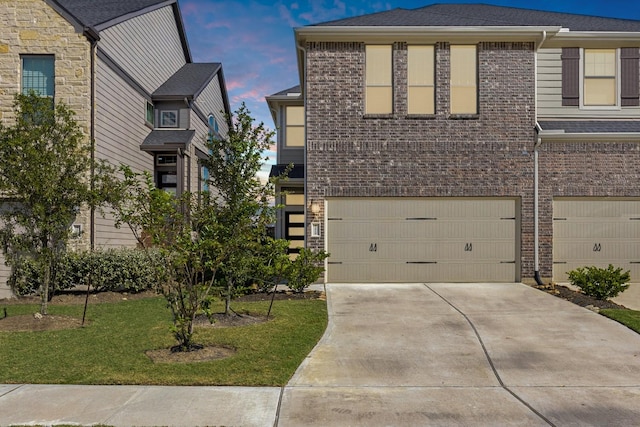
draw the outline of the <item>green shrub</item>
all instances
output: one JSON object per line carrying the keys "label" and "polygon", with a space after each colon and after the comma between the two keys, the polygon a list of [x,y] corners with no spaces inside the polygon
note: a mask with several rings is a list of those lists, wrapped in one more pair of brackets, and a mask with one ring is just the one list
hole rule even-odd
{"label": "green shrub", "polygon": [[289,288],[296,292],[302,292],[312,283],[318,280],[324,270],[323,261],[330,255],[322,250],[315,252],[311,249],[301,248],[297,258],[292,262],[286,274]]}
{"label": "green shrub", "polygon": [[599,268],[594,266],[576,269],[567,273],[572,284],[580,288],[585,294],[596,298],[600,300],[605,300],[615,297],[625,290],[630,286],[626,284],[630,279],[630,271],[622,272],[622,268],[615,268],[610,263],[608,268]]}
{"label": "green shrub", "polygon": [[[154,258],[158,256],[155,252],[146,253],[140,250],[123,248],[92,252],[87,251],[66,253],[57,265],[52,278],[56,290],[70,289],[76,286],[86,286],[90,278],[92,279],[92,289],[98,291],[117,291],[138,292],[152,288],[155,284],[155,262]],[[9,284],[15,293],[19,295],[34,294],[38,289],[41,278],[41,274],[31,259],[24,259],[14,269],[9,280]]]}

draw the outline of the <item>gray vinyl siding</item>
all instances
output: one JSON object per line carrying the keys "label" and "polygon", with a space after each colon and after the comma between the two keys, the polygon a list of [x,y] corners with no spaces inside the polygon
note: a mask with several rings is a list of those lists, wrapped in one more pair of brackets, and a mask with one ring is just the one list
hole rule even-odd
{"label": "gray vinyl siding", "polygon": [[[136,172],[153,171],[153,156],[140,150],[140,146],[151,129],[145,125],[146,100],[101,61],[98,59],[96,78],[96,158],[105,159],[115,166],[126,164]],[[103,248],[127,246],[135,246],[136,242],[128,228],[116,229],[109,214],[105,219],[96,214],[96,244],[98,248]]]}
{"label": "gray vinyl siding", "polygon": [[582,108],[575,106],[562,106],[562,66],[561,57],[562,49],[559,48],[555,49],[542,49],[538,52],[537,63],[537,115],[539,119],[554,118],[640,118],[640,107],[626,107],[611,109],[604,109]]}
{"label": "gray vinyl siding", "polygon": [[194,103],[205,115],[213,114],[218,124],[220,134],[225,138],[229,130],[225,116],[226,111],[223,100],[222,92],[219,80],[217,76],[215,76],[203,91],[199,95]]}
{"label": "gray vinyl siding", "polygon": [[184,54],[172,7],[168,6],[131,19],[100,32],[101,39],[99,43],[101,48],[150,93],[156,89],[177,71],[186,63]]}

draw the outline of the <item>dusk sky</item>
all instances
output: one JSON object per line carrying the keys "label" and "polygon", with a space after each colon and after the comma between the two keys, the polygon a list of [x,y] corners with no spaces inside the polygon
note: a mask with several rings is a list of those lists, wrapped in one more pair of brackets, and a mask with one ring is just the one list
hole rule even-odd
{"label": "dusk sky", "polygon": [[[249,0],[220,1],[204,0],[179,0],[193,59],[197,62],[222,62],[232,110],[236,110],[243,100],[256,120],[274,128],[264,97],[299,84],[293,29],[312,24],[398,8],[413,9],[436,3],[487,3],[496,5],[640,20],[640,0],[530,0],[438,1],[421,0],[403,1],[352,1],[330,0],[267,1]],[[275,152],[269,152],[270,163],[275,162]]]}

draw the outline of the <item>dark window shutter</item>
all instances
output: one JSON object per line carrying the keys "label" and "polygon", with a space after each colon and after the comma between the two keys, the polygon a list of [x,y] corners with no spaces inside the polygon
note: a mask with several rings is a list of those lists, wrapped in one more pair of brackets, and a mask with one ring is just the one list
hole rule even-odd
{"label": "dark window shutter", "polygon": [[579,74],[580,75],[579,65],[580,63],[580,48],[562,48],[562,106],[579,106],[580,82]]}
{"label": "dark window shutter", "polygon": [[638,48],[621,48],[620,52],[621,72],[621,106],[636,106],[640,105],[640,80],[639,71],[640,53]]}

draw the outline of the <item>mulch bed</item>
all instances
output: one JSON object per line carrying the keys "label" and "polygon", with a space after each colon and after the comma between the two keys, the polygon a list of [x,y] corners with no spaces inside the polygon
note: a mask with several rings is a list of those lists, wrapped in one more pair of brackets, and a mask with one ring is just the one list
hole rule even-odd
{"label": "mulch bed", "polygon": [[582,307],[597,309],[625,309],[626,307],[607,300],[608,301],[600,300],[595,298],[584,294],[584,293],[567,288],[566,286],[549,284],[550,285],[531,285],[535,288],[571,302]]}

